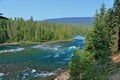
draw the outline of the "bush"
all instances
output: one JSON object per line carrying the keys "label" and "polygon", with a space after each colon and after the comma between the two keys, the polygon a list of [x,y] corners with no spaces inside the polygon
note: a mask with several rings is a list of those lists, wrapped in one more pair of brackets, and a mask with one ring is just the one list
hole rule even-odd
{"label": "bush", "polygon": [[72,59],[69,64],[70,74],[71,78],[69,79],[74,80],[98,80],[97,77],[97,64],[94,60],[94,56],[92,55],[90,55],[92,54],[86,51],[76,50],[74,53],[74,57]]}

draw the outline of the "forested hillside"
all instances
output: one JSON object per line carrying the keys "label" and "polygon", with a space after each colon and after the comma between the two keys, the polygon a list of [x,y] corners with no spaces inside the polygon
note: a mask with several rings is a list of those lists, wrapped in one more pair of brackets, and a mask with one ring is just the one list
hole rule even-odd
{"label": "forested hillside", "polygon": [[67,18],[62,18],[50,19],[42,20],[45,22],[54,22],[58,23],[71,24],[81,25],[85,25],[90,26],[88,25],[93,25],[94,17],[71,17]]}
{"label": "forested hillside", "polygon": [[25,41],[38,42],[49,41],[58,40],[62,40],[73,39],[71,38],[75,35],[86,35],[89,29],[88,27],[73,26],[65,24],[58,24],[54,23],[42,22],[34,21],[32,17],[29,20],[25,21],[24,19],[20,18],[15,18],[14,20],[10,19],[8,20],[4,20],[0,19],[0,43],[11,42],[27,42]]}

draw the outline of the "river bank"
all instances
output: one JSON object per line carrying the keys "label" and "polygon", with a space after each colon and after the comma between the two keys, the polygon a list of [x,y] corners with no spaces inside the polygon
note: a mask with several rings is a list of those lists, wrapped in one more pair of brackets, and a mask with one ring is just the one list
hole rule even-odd
{"label": "river bank", "polygon": [[62,42],[60,43],[64,42],[68,42],[73,40],[74,39],[70,39],[66,40],[60,40],[52,41],[40,42],[34,42],[30,41],[22,42],[17,42],[5,43],[0,43],[0,46],[11,45],[25,45],[38,44],[46,44],[57,43]]}

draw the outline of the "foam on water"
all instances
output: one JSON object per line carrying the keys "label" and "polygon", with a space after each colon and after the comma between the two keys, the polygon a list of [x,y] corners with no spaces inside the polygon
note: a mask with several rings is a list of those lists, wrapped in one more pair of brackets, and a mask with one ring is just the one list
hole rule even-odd
{"label": "foam on water", "polygon": [[74,50],[78,47],[74,46],[70,46],[69,48],[68,46],[68,50]]}
{"label": "foam on water", "polygon": [[75,36],[72,38],[80,40],[85,40],[85,37],[83,36]]}
{"label": "foam on water", "polygon": [[77,47],[75,46],[69,46],[71,47],[64,48],[59,50],[55,53],[54,58],[60,57],[62,55],[66,55],[67,57],[68,58],[65,58],[70,60],[73,55],[73,51],[77,49]]}
{"label": "foam on water", "polygon": [[32,69],[31,73],[35,73],[37,71],[34,69]]}
{"label": "foam on water", "polygon": [[46,77],[54,75],[56,75],[63,70],[60,68],[58,68],[58,69],[52,72],[45,71],[38,73],[35,74],[34,77]]}
{"label": "foam on water", "polygon": [[59,45],[55,45],[53,46],[45,44],[41,44],[41,45],[32,46],[32,48],[35,48],[45,50],[58,51],[61,46]]}
{"label": "foam on water", "polygon": [[35,73],[37,74],[33,77],[45,77],[55,75],[57,73],[51,72],[43,72],[39,73]]}
{"label": "foam on water", "polygon": [[56,52],[54,56],[54,58],[60,57],[62,55],[66,54],[66,50],[65,52],[66,48],[62,48],[64,49],[60,49],[57,51]]}
{"label": "foam on water", "polygon": [[59,68],[56,70],[52,72],[44,71],[39,72],[35,69],[32,69],[28,68],[24,70],[19,74],[18,73],[17,78],[22,78],[22,80],[27,80],[28,77],[34,78],[39,77],[46,77],[54,75],[56,75],[63,70],[60,69],[62,68]]}
{"label": "foam on water", "polygon": [[4,75],[4,73],[0,73],[0,77],[3,77]]}
{"label": "foam on water", "polygon": [[16,49],[5,50],[1,50],[0,53],[6,53],[11,52],[15,52],[24,50],[24,48],[18,48]]}

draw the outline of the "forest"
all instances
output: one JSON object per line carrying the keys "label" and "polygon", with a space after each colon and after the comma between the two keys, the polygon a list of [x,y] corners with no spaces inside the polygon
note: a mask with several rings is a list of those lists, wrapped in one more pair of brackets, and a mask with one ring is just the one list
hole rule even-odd
{"label": "forest", "polygon": [[[116,77],[117,74],[119,74],[119,69],[120,64],[112,61],[111,57],[116,54],[119,55],[120,45],[120,0],[114,0],[114,3],[112,8],[107,9],[105,8],[105,4],[102,4],[100,11],[96,11],[96,13],[94,21],[94,26],[92,30],[91,30],[87,36],[86,42],[83,50],[80,50],[79,48],[74,52],[74,56],[70,62],[69,64],[70,76],[70,80],[119,80],[120,78],[119,76]],[[115,77],[111,79],[111,76],[113,76]]]}
{"label": "forest", "polygon": [[94,26],[92,27],[87,27],[79,25],[60,24],[47,22],[34,21],[33,17],[32,17],[28,20],[24,20],[23,18],[19,18],[4,20],[1,19],[0,22],[0,43],[4,43],[23,42],[40,42],[66,40],[72,39],[74,35],[82,35],[86,37],[85,46],[84,44],[84,49],[81,50],[79,46],[77,48],[74,52],[74,55],[70,61],[68,65],[69,70],[68,71],[70,75],[70,76],[69,80],[120,80],[120,74],[118,77],[118,79],[111,79],[111,76],[113,76],[120,73],[120,61],[117,63],[116,63],[112,60],[112,56],[118,54],[116,55],[120,55],[120,0],[114,0],[114,3],[112,8],[106,9],[104,2],[101,6],[100,10],[96,10],[96,13],[94,19]]}
{"label": "forest", "polygon": [[46,22],[34,21],[32,16],[29,20],[25,20],[22,18],[15,18],[14,20],[10,19],[6,20],[0,19],[0,43],[4,43],[21,42],[43,42],[48,41],[65,40],[72,39],[74,35],[86,35],[88,31],[91,28],[89,27],[85,27],[66,24],[61,24]]}

